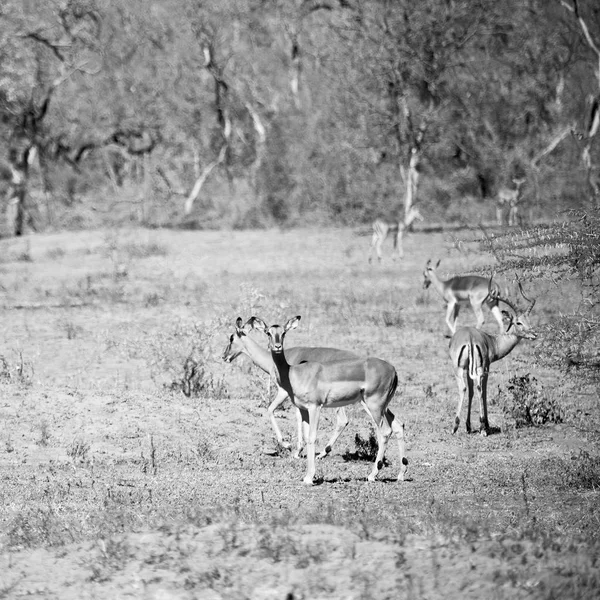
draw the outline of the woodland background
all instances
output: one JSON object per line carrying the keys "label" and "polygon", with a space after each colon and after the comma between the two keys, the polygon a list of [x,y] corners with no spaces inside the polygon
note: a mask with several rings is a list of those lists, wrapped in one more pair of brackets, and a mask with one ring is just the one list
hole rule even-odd
{"label": "woodland background", "polygon": [[[3,0],[0,6],[0,168],[6,198],[3,233],[21,233],[29,227],[39,230],[95,227],[126,223],[193,228],[246,228],[309,225],[363,225],[378,216],[398,216],[404,200],[418,202],[426,222],[476,223],[494,217],[494,194],[517,177],[526,177],[523,215],[529,222],[555,218],[564,209],[589,209],[599,204],[597,131],[600,84],[600,6],[593,0],[566,3],[555,0],[394,0],[310,0],[63,0],[59,1]],[[418,181],[412,200],[405,199],[410,172]]]}

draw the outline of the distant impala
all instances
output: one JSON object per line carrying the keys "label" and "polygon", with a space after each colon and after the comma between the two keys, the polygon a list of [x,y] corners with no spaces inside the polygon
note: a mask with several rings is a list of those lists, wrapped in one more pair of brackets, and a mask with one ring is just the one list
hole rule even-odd
{"label": "distant impala", "polygon": [[456,324],[461,304],[470,303],[477,318],[477,329],[481,328],[484,322],[483,312],[482,308],[484,304],[489,307],[499,326],[500,331],[505,331],[501,312],[498,306],[499,300],[511,306],[509,301],[500,296],[500,287],[496,284],[490,285],[491,279],[475,275],[457,276],[445,281],[441,280],[435,271],[439,265],[439,260],[434,269],[429,259],[423,272],[424,280],[422,288],[426,289],[432,284],[447,304],[446,321],[452,334],[456,332]]}

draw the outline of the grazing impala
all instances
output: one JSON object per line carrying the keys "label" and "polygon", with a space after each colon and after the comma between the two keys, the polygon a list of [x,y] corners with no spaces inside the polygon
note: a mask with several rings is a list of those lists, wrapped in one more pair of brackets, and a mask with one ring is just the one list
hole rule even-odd
{"label": "grazing impala", "polygon": [[252,326],[261,330],[268,336],[271,355],[274,363],[277,382],[288,394],[293,403],[300,409],[303,425],[308,426],[307,449],[307,469],[303,482],[312,486],[316,472],[315,461],[315,446],[321,408],[335,408],[359,402],[372,419],[376,429],[378,441],[378,451],[374,466],[367,479],[374,482],[383,464],[386,447],[392,432],[397,434],[400,457],[400,472],[397,480],[404,480],[408,462],[405,456],[404,437],[404,425],[398,422],[388,407],[396,391],[398,380],[395,368],[387,362],[377,358],[358,358],[329,363],[308,362],[297,365],[290,365],[285,356],[283,344],[286,332],[297,327],[300,320],[299,315],[288,320],[284,327],[277,325],[268,326],[259,317],[252,317],[249,321]]}
{"label": "grazing impala", "polygon": [[[238,317],[235,326],[235,331],[231,336],[222,356],[224,362],[231,362],[244,352],[260,368],[274,377],[275,366],[270,352],[262,347],[247,334],[242,319]],[[359,358],[354,352],[324,347],[294,347],[286,350],[286,357],[290,364],[294,365],[309,361],[324,363],[340,360]],[[279,444],[285,448],[290,449],[291,445],[283,440],[283,436],[275,418],[274,411],[289,397],[284,388],[278,385],[276,396],[268,408],[269,417],[274,431]],[[328,455],[337,439],[349,422],[343,405],[337,409],[336,414],[337,422],[335,432],[323,450],[319,453],[318,458],[323,458]],[[299,458],[304,446],[304,438],[302,428],[302,420],[299,409],[296,409],[297,417],[297,448],[293,458]]]}
{"label": "grazing impala", "polygon": [[390,223],[378,218],[373,224],[373,234],[369,254],[369,263],[371,262],[373,250],[375,249],[378,259],[381,263],[382,255],[382,245],[390,232],[394,237],[394,249],[397,249],[399,258],[404,258],[403,243],[403,237],[405,232],[415,220],[424,220],[418,209],[412,206],[402,221]]}
{"label": "grazing impala", "polygon": [[491,279],[475,275],[457,276],[445,281],[441,280],[435,271],[439,265],[440,261],[433,267],[429,259],[423,273],[424,279],[423,288],[427,289],[431,284],[438,291],[446,303],[447,307],[446,316],[446,322],[452,334],[456,333],[456,324],[461,304],[470,303],[477,318],[477,329],[481,328],[484,322],[483,305],[488,306],[498,323],[500,331],[505,331],[501,312],[498,306],[499,300],[511,306],[509,301],[500,296],[500,290],[497,284],[492,284]]}
{"label": "grazing impala", "polygon": [[529,322],[529,315],[536,301],[526,297],[519,281],[519,288],[523,297],[529,304],[525,310],[519,312],[512,304],[508,303],[515,315],[505,314],[509,321],[506,331],[500,334],[492,335],[471,327],[460,328],[452,337],[449,348],[449,352],[459,391],[459,399],[453,429],[453,433],[457,432],[460,422],[460,415],[465,395],[468,389],[468,405],[466,423],[466,432],[471,433],[470,417],[473,396],[475,388],[479,397],[480,415],[480,432],[482,436],[487,436],[489,429],[487,410],[487,381],[491,363],[500,360],[509,354],[522,339],[535,339],[537,335],[532,328]]}

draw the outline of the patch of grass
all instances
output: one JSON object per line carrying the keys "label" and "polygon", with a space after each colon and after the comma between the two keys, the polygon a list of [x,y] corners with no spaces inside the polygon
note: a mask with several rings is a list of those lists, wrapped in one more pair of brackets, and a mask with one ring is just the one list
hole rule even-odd
{"label": "patch of grass", "polygon": [[405,324],[405,319],[402,313],[402,308],[394,310],[383,310],[381,313],[381,319],[384,326],[389,327],[403,328]]}
{"label": "patch of grass", "polygon": [[46,253],[47,258],[51,260],[57,260],[65,256],[66,253],[64,249],[60,247],[56,247],[48,250]]}
{"label": "patch of grass", "polygon": [[111,538],[107,540],[98,540],[99,552],[94,561],[88,565],[91,570],[90,581],[99,583],[109,581],[113,575],[125,568],[132,555],[130,547],[127,540],[118,538]]}
{"label": "patch of grass", "polygon": [[33,508],[19,513],[11,520],[6,531],[7,548],[20,549],[55,546],[61,546],[75,540],[70,528],[66,525],[62,517],[50,506],[40,508]]}
{"label": "patch of grass", "polygon": [[184,394],[188,397],[207,396],[217,400],[229,397],[229,392],[223,378],[216,378],[202,361],[189,356],[185,361],[183,367],[183,375],[181,380],[175,380],[169,387],[172,389],[181,389]]}
{"label": "patch of grass", "polygon": [[80,463],[78,464],[86,463],[90,446],[86,441],[79,437],[75,437],[66,450],[67,456],[69,456],[74,464]]}
{"label": "patch of grass", "polygon": [[541,425],[548,423],[562,423],[564,418],[563,409],[556,401],[545,396],[536,379],[528,374],[523,376],[514,376],[510,378],[507,390],[508,397],[505,401],[503,409],[506,415],[514,419],[516,428],[520,428]]}
{"label": "patch of grass", "polygon": [[150,242],[129,243],[120,248],[132,259],[142,259],[156,256],[163,257],[168,255],[168,249],[166,246],[153,241]]}
{"label": "patch of grass", "polygon": [[600,456],[594,456],[584,450],[580,450],[578,454],[574,454],[569,461],[562,461],[562,466],[564,471],[563,478],[566,486],[570,488],[593,490],[600,490]]}
{"label": "patch of grass", "polygon": [[[366,440],[358,432],[355,436],[355,451],[351,452],[347,451],[342,455],[344,460],[349,461],[366,461],[373,462],[376,458],[378,450],[378,445],[377,438],[373,429],[370,429],[369,436]],[[389,465],[388,459],[384,457],[384,466]]]}
{"label": "patch of grass", "polygon": [[29,242],[25,249],[16,255],[15,260],[19,262],[33,262],[33,258],[31,254],[31,250]]}
{"label": "patch of grass", "polygon": [[48,421],[44,419],[38,424],[39,436],[37,440],[36,439],[36,444],[42,447],[47,447],[50,437],[50,433]]}
{"label": "patch of grass", "polygon": [[14,383],[25,386],[30,386],[33,380],[34,370],[32,363],[23,358],[23,353],[19,351],[17,359],[13,362],[8,360],[5,356],[0,355],[0,381]]}

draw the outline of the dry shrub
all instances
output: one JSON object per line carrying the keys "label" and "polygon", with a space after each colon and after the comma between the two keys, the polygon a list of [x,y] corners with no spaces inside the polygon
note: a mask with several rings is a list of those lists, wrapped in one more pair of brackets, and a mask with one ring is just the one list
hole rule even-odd
{"label": "dry shrub", "polygon": [[508,397],[505,401],[503,409],[505,414],[514,419],[516,428],[535,426],[551,423],[562,423],[564,419],[564,413],[562,407],[554,400],[545,396],[536,379],[528,374],[523,376],[514,376],[510,378],[507,389]]}

